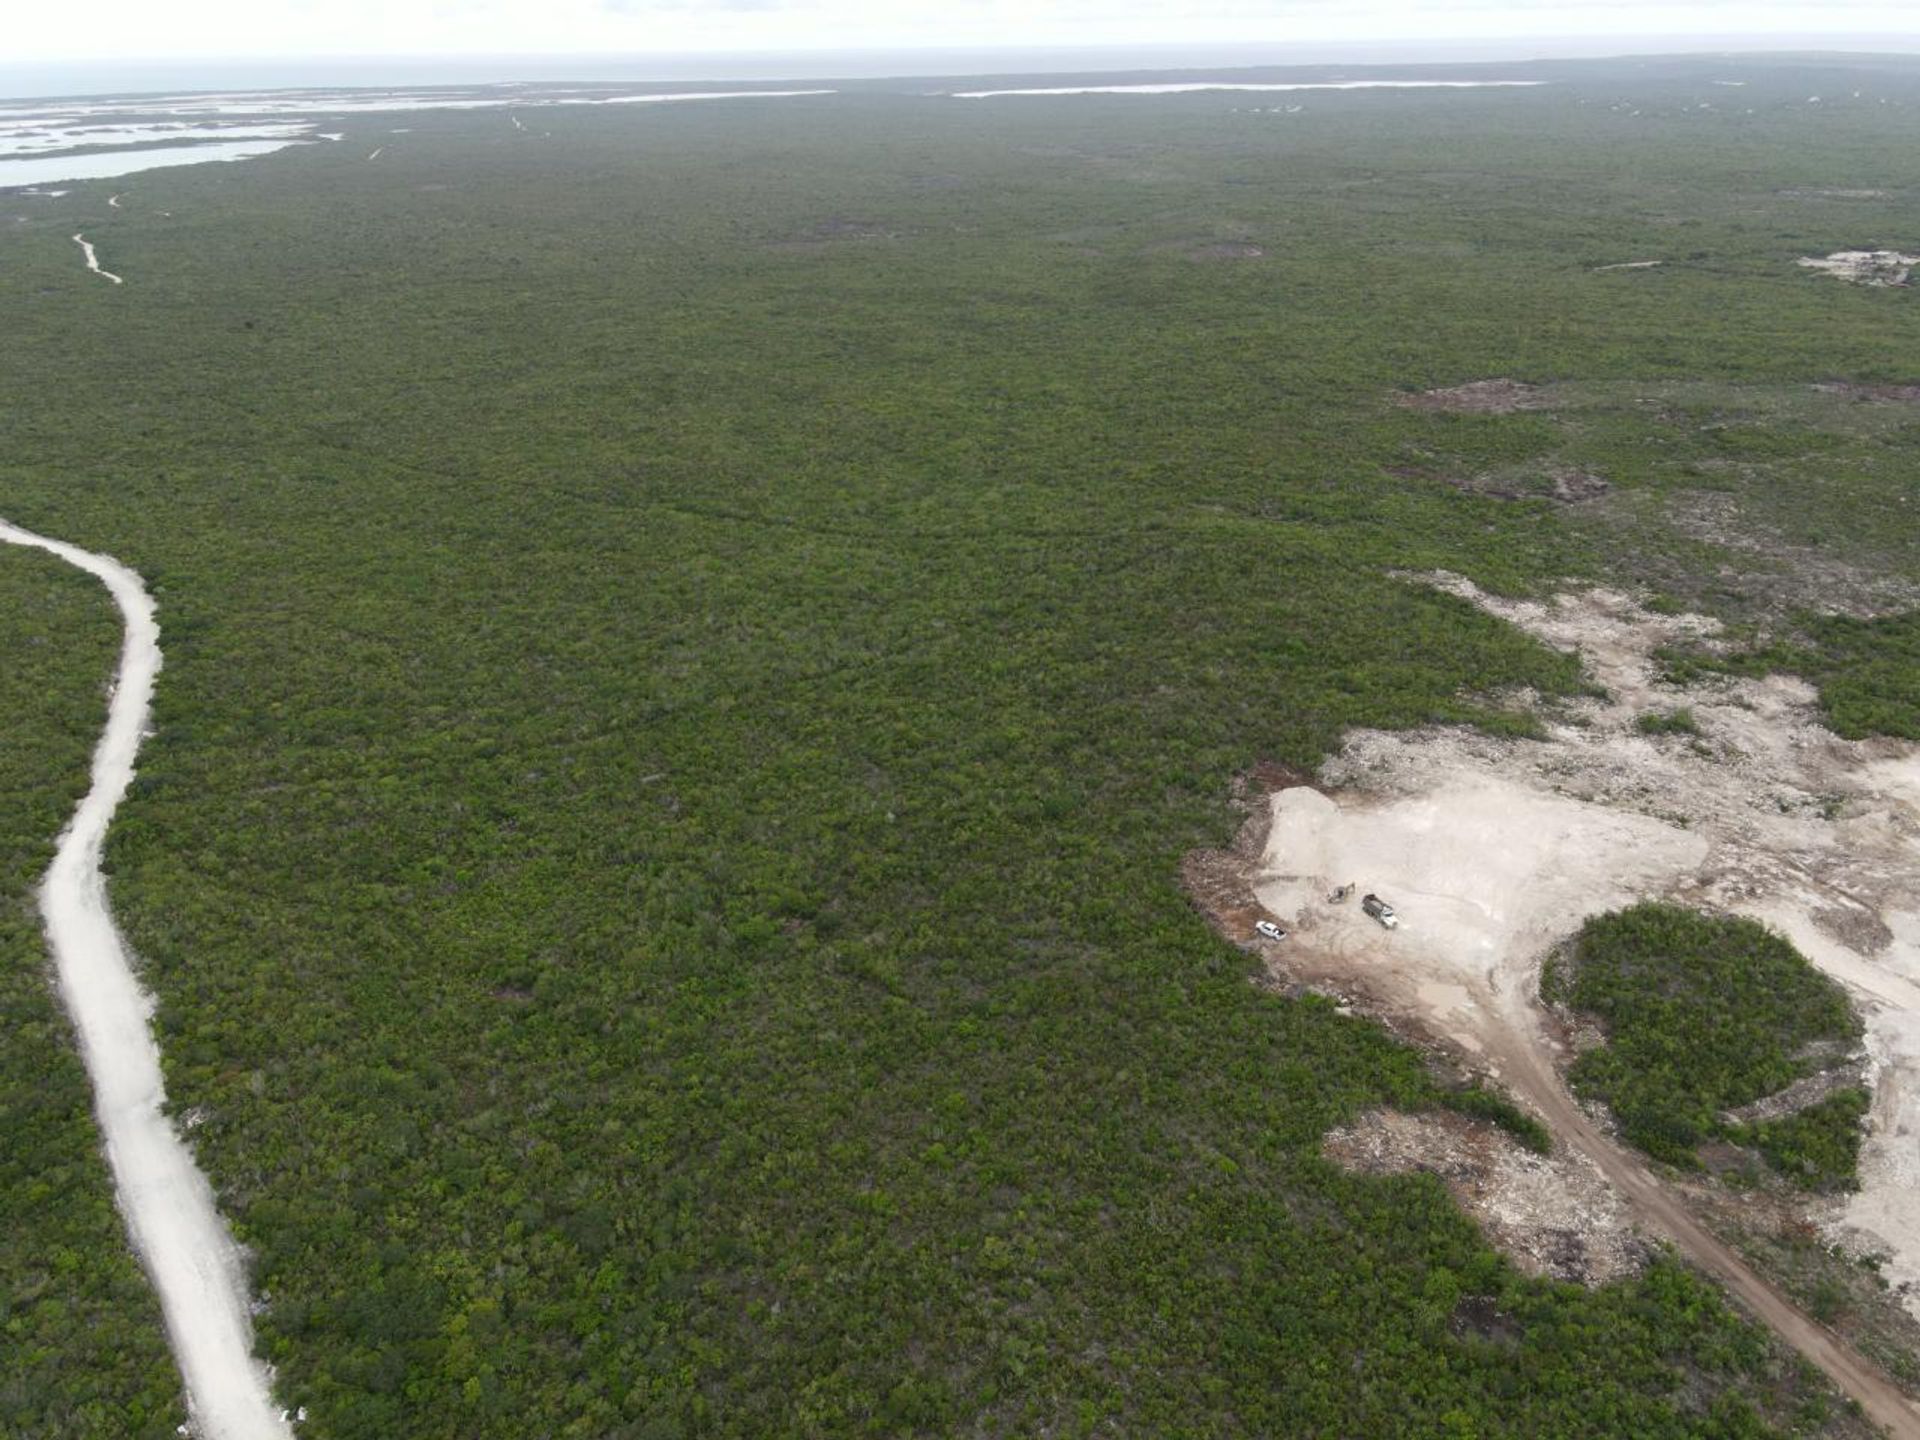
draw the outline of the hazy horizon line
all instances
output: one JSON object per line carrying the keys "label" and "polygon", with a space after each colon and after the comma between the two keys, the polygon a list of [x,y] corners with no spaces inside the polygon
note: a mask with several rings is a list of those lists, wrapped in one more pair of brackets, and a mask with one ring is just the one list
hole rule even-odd
{"label": "hazy horizon line", "polygon": [[365,88],[542,83],[755,82],[777,80],[901,80],[1122,73],[1127,70],[1236,70],[1339,65],[1413,66],[1546,63],[1616,59],[1667,59],[1805,56],[1875,58],[1920,52],[1920,30],[1910,33],[1699,34],[1586,37],[1520,35],[1504,39],[1402,39],[1299,42],[787,48],[608,53],[563,51],[118,58],[0,62],[0,97],[30,99],[234,88]]}

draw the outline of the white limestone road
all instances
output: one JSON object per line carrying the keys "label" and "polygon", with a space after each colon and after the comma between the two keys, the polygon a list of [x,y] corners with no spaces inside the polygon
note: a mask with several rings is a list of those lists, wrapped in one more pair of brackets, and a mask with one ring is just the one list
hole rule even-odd
{"label": "white limestone road", "polygon": [[120,208],[121,194],[116,193],[108,197],[107,203],[110,208]]}
{"label": "white limestone road", "polygon": [[116,285],[124,284],[122,277],[106,270],[100,266],[94,246],[85,239],[83,232],[72,237],[75,243],[82,249],[87,268]]}
{"label": "white limestone road", "polygon": [[137,1254],[158,1293],[196,1435],[202,1440],[290,1440],[292,1429],[271,1397],[267,1368],[254,1356],[243,1256],[217,1211],[213,1191],[166,1113],[160,1056],[150,1025],[154,1002],[134,974],[133,959],[111,917],[100,861],[108,824],[131,782],[161,658],[154,604],[137,574],[113,559],[0,522],[0,541],[47,551],[102,580],[122,614],[125,636],[104,729],[93,757],[90,787],[62,835],[38,896],[62,999],[78,1036],[119,1204]]}

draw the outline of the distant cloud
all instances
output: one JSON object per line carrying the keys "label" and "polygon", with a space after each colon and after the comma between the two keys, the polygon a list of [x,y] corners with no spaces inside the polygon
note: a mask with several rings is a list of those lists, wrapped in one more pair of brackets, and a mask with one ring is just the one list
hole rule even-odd
{"label": "distant cloud", "polygon": [[634,15],[667,12],[694,14],[702,12],[761,12],[798,8],[806,0],[599,0],[600,9],[619,15]]}

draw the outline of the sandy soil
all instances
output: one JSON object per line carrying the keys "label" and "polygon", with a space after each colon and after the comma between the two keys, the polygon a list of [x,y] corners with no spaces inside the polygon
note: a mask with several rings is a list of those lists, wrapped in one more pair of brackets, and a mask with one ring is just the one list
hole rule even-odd
{"label": "sandy soil", "polygon": [[100,265],[93,245],[85,239],[83,233],[76,233],[72,240],[82,249],[87,268],[116,285],[124,284],[122,277],[103,269]]}
{"label": "sandy soil", "polygon": [[[1775,925],[1852,992],[1866,1019],[1875,1102],[1858,1195],[1831,1202],[1820,1218],[1832,1237],[1891,1256],[1884,1272],[1920,1306],[1920,1042],[1920,750],[1890,742],[1844,743],[1819,726],[1813,692],[1795,680],[1714,681],[1686,689],[1661,684],[1650,657],[1663,644],[1713,639],[1715,623],[1698,617],[1651,615],[1620,594],[1594,590],[1545,604],[1495,600],[1453,576],[1428,579],[1580,657],[1606,694],[1546,715],[1547,741],[1509,741],[1461,729],[1353,733],[1313,786],[1289,786],[1272,795],[1263,864],[1253,883],[1258,907],[1294,932],[1267,952],[1291,980],[1334,990],[1401,1027],[1452,1045],[1543,1115],[1558,1136],[1596,1167],[1642,1223],[1670,1238],[1900,1434],[1920,1434],[1920,1418],[1877,1371],[1857,1360],[1707,1231],[1664,1184],[1572,1101],[1558,1074],[1569,1055],[1537,1004],[1537,970],[1546,953],[1590,915],[1653,896],[1754,916]],[[1391,933],[1328,892],[1350,882],[1395,904],[1402,923]],[[1702,734],[1645,737],[1634,726],[1640,714],[1690,707]]]}
{"label": "sandy soil", "polygon": [[217,1212],[213,1192],[166,1113],[158,1047],[149,1028],[154,1002],[136,979],[132,958],[113,923],[99,866],[106,827],[131,782],[161,656],[153,604],[137,574],[113,560],[0,522],[0,541],[44,549],[101,579],[124,617],[125,639],[106,724],[93,759],[92,784],[62,836],[39,898],[62,997],[78,1034],[119,1203],[137,1253],[158,1291],[195,1431],[206,1440],[284,1440],[293,1433],[270,1396],[268,1372],[254,1357],[243,1257]]}

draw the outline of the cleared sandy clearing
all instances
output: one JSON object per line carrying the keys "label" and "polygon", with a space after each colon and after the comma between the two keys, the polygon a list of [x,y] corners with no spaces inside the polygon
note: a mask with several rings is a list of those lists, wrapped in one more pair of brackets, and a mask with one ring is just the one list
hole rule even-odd
{"label": "cleared sandy clearing", "polygon": [[[1891,742],[1843,742],[1819,725],[1812,690],[1787,677],[1675,687],[1659,683],[1650,656],[1664,644],[1713,636],[1714,621],[1647,614],[1625,596],[1596,590],[1541,604],[1495,600],[1453,576],[1432,581],[1580,657],[1607,697],[1579,702],[1549,720],[1547,742],[1508,741],[1458,729],[1354,733],[1321,773],[1327,790],[1297,785],[1274,794],[1257,901],[1295,933],[1268,953],[1287,978],[1332,989],[1404,1027],[1455,1046],[1542,1114],[1560,1138],[1591,1159],[1646,1226],[1671,1238],[1899,1433],[1920,1433],[1914,1410],[1698,1224],[1665,1186],[1573,1103],[1558,1075],[1565,1056],[1537,1004],[1537,973],[1544,955],[1589,915],[1653,897],[1755,916],[1778,927],[1852,993],[1866,1020],[1875,1102],[1858,1195],[1827,1203],[1818,1220],[1853,1249],[1890,1254],[1886,1272],[1913,1313],[1920,1305],[1920,912],[1920,750]],[[1401,927],[1390,933],[1328,892],[1350,882],[1395,904]],[[1634,728],[1642,713],[1690,707],[1703,735],[1648,738]]]}
{"label": "cleared sandy clearing", "polygon": [[1873,286],[1893,287],[1907,285],[1913,265],[1920,264],[1920,256],[1907,255],[1893,250],[1843,251],[1824,257],[1801,257],[1797,263],[1802,267],[1815,269],[1849,282]]}
{"label": "cleared sandy clearing", "polygon": [[112,920],[99,861],[110,818],[130,785],[161,657],[153,603],[137,574],[116,561],[0,522],[0,542],[45,549],[102,580],[123,616],[125,637],[106,724],[92,762],[92,784],[60,841],[39,895],[63,1001],[78,1034],[121,1210],[136,1251],[158,1292],[196,1433],[204,1440],[288,1440],[293,1431],[271,1399],[266,1368],[253,1357],[243,1258],[216,1210],[213,1192],[166,1114],[159,1051],[149,1025],[155,1002],[137,981],[131,957]]}

